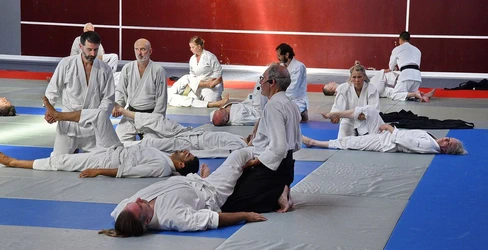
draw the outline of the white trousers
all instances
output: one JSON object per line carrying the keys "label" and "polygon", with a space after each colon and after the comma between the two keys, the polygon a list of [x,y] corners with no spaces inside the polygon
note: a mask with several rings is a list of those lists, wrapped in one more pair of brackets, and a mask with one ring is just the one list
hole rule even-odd
{"label": "white trousers", "polygon": [[33,165],[33,169],[39,170],[62,171],[82,171],[86,169],[103,168],[112,168],[111,163],[112,154],[114,150],[113,147],[109,149],[100,149],[87,153],[57,155],[55,155],[48,158],[38,159],[34,161]]}
{"label": "white trousers", "polygon": [[385,95],[395,101],[400,100],[405,101],[409,92],[417,92],[421,83],[422,82],[410,80],[405,80],[407,81],[398,81],[393,89],[391,88],[385,88]]}

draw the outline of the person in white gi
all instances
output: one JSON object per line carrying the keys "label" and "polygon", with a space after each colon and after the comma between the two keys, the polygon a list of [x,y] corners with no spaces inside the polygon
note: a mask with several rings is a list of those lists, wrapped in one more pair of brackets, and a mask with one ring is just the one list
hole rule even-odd
{"label": "person in white gi", "polygon": [[144,138],[140,141],[130,142],[125,144],[126,146],[135,144],[135,143],[149,147],[153,147],[165,152],[171,152],[184,149],[190,150],[196,156],[205,158],[214,157],[227,157],[230,152],[248,146],[241,136],[225,132],[205,131],[184,126],[174,121],[167,119],[163,115],[154,113],[143,113],[130,111],[119,107],[119,112],[123,115],[134,120],[135,128],[144,132]]}
{"label": "person in white gi", "polygon": [[264,216],[251,212],[241,212],[229,213],[221,212],[220,207],[233,192],[234,185],[243,172],[243,167],[248,160],[252,159],[252,151],[249,147],[232,153],[216,171],[210,174],[208,168],[202,172],[202,177],[196,174],[190,174],[186,176],[175,176],[163,181],[157,182],[139,191],[131,197],[121,201],[111,214],[115,221],[115,228],[98,232],[115,237],[121,237],[142,236],[148,229],[172,231],[198,231],[236,224],[242,221],[255,222],[267,220]]}
{"label": "person in white gi", "polygon": [[[118,64],[118,55],[114,53],[106,54],[102,44],[100,44],[98,53],[98,57],[101,61],[102,60],[108,64],[114,73],[116,72]],[[80,37],[82,36],[79,36],[74,39],[71,49],[70,56],[82,54],[82,51],[80,48]],[[93,31],[96,29],[95,28],[92,23],[88,22],[90,23],[86,23],[83,29],[83,32]]]}
{"label": "person in white gi", "polygon": [[82,171],[79,177],[94,177],[101,175],[116,177],[161,177],[168,176],[175,172],[185,175],[189,173],[193,173],[198,172],[199,166],[199,162],[198,158],[192,155],[188,150],[176,151],[169,156],[155,148],[147,147],[140,145],[134,145],[130,147],[123,147],[116,135],[108,114],[102,110],[98,109],[85,109],[77,111],[65,112],[58,112],[51,106],[46,98],[43,99],[49,115],[59,121],[71,121],[79,124],[81,128],[89,125],[94,128],[99,146],[97,150],[87,153],[55,155],[48,158],[33,160],[19,160],[0,153],[0,163],[10,167],[22,168],[40,170],[63,171]]}
{"label": "person in white gi", "polygon": [[183,107],[190,107],[188,106],[204,108],[210,107],[219,107],[228,102],[230,96],[226,95],[222,100],[223,85],[222,76],[222,68],[216,56],[210,52],[204,49],[204,40],[197,36],[195,36],[190,39],[189,43],[190,49],[193,54],[189,61],[190,69],[189,74],[183,76],[174,83],[168,91],[168,104],[172,106]]}
{"label": "person in white gi", "polygon": [[245,164],[252,169],[245,172],[238,182],[233,193],[222,207],[222,211],[230,212],[238,211],[271,212],[271,211],[286,212],[293,206],[289,193],[289,187],[294,178],[294,164],[293,153],[301,148],[300,112],[297,105],[287,96],[285,92],[291,81],[289,71],[283,66],[274,63],[266,70],[261,78],[261,94],[269,99],[265,107],[257,128],[256,135],[252,141],[254,157]]}
{"label": "person in white gi", "polygon": [[282,43],[276,47],[277,56],[280,63],[287,68],[291,78],[291,82],[290,86],[286,89],[286,95],[291,98],[293,102],[297,105],[301,114],[301,121],[304,122],[308,121],[308,115],[309,101],[307,93],[307,77],[306,68],[304,64],[299,61],[295,58],[295,54],[292,47],[286,43]]}
{"label": "person in white gi", "polygon": [[[100,41],[99,35],[91,30],[82,34],[79,46],[82,50],[82,54],[63,58],[59,63],[46,89],[45,95],[53,106],[62,94],[62,111],[74,111],[84,109],[100,109],[110,114],[113,108],[115,87],[113,78],[113,74],[109,66],[97,58],[97,54]],[[59,155],[73,153],[77,148],[87,152],[96,147],[96,138],[92,127],[80,127],[78,123],[67,121],[59,121],[57,125],[57,132],[54,144],[54,149],[51,155]],[[46,112],[45,119],[48,123],[52,123],[57,122]]]}
{"label": "person in white gi", "polygon": [[[354,66],[350,68],[350,74],[349,81],[340,85],[335,92],[337,92],[331,112],[343,111],[357,107],[371,105],[379,110],[379,95],[377,89],[373,86],[369,84],[369,79],[363,66],[357,61],[356,61]],[[339,127],[338,138],[349,136],[358,135],[356,130],[359,125],[359,123],[347,118],[336,118],[331,120],[332,123],[340,123]]]}
{"label": "person in white gi", "polygon": [[267,101],[267,97],[262,96],[260,91],[261,85],[257,80],[253,93],[249,94],[245,100],[239,103],[226,103],[223,107],[213,111],[210,114],[210,120],[215,126],[232,125],[252,126],[258,121],[261,116],[261,113]]}
{"label": "person in white gi", "polygon": [[[387,94],[390,92],[384,90],[391,89],[395,86],[400,72],[396,71],[385,72],[385,70],[379,70],[374,76],[370,78],[369,84],[374,86],[377,90],[380,98],[391,98]],[[334,82],[328,82],[322,88],[324,96],[332,96],[336,94],[337,89],[341,84]]]}
{"label": "person in white gi", "polygon": [[397,65],[400,71],[400,75],[397,83],[393,89],[387,89],[387,95],[391,97],[394,100],[406,100],[409,98],[414,98],[418,99],[422,102],[429,102],[434,92],[432,91],[424,95],[419,92],[419,87],[422,81],[420,69],[421,57],[421,51],[410,43],[410,32],[404,31],[399,36],[399,45],[393,49],[390,57],[389,68],[384,71],[386,72],[393,71]]}
{"label": "person in white gi", "polygon": [[335,140],[325,141],[318,141],[304,136],[303,139],[304,144],[310,147],[315,146],[327,148],[342,149],[348,149],[368,151],[387,152],[424,153],[461,154],[466,154],[463,145],[459,140],[450,137],[436,138],[428,132],[421,130],[400,130],[388,124],[385,124],[376,108],[371,106],[364,106],[341,112],[331,112],[326,115],[327,118],[345,117],[359,121],[361,124],[360,128],[364,135],[360,136],[352,136],[339,138]]}
{"label": "person in white gi", "polygon": [[[126,107],[130,110],[139,112],[156,113],[166,116],[167,106],[167,78],[165,69],[151,60],[152,48],[148,40],[141,38],[136,41],[134,45],[134,49],[136,60],[126,64],[121,71],[119,83],[116,88],[115,95],[115,99],[116,105]],[[134,141],[140,132],[135,129],[134,121],[128,117],[123,117],[116,128],[117,135],[123,143],[130,141]],[[122,115],[116,111],[116,106],[112,112],[112,116],[117,117]]]}

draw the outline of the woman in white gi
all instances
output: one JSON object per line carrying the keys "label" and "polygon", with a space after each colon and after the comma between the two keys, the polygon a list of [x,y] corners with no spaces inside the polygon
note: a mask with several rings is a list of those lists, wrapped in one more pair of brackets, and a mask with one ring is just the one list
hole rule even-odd
{"label": "woman in white gi", "polygon": [[177,176],[153,184],[141,190],[129,198],[122,200],[110,215],[115,219],[115,229],[103,230],[98,233],[116,237],[142,236],[148,228],[158,230],[193,231],[203,230],[236,224],[242,221],[254,222],[267,220],[264,216],[251,212],[241,212],[227,213],[221,212],[220,207],[233,192],[235,184],[243,171],[243,167],[248,160],[252,159],[252,148],[245,148],[232,153],[216,171],[209,175],[208,168],[202,171],[202,177],[196,174],[190,174],[185,177]]}
{"label": "woman in white gi", "polygon": [[[363,66],[357,60],[354,66],[350,68],[350,76],[348,82],[340,85],[335,92],[337,92],[331,112],[343,111],[363,106],[369,105],[379,110],[379,95],[377,89],[373,86],[369,84],[369,79]],[[347,136],[352,136],[359,135],[356,130],[359,125],[358,122],[348,118],[335,118],[330,120],[333,123],[340,123],[338,137],[339,138]]]}
{"label": "woman in white gi", "polygon": [[380,116],[378,110],[371,106],[365,106],[341,112],[333,112],[325,115],[329,119],[340,118],[347,118],[360,122],[359,131],[366,135],[358,136],[350,136],[328,141],[319,141],[303,136],[302,140],[304,144],[310,147],[315,146],[327,148],[342,149],[348,149],[368,151],[387,152],[424,153],[429,153],[434,154],[438,153],[447,154],[466,154],[463,145],[459,140],[449,137],[437,138],[425,131],[421,130],[400,130],[384,122]]}
{"label": "woman in white gi", "polygon": [[195,36],[190,39],[189,44],[190,49],[193,54],[189,62],[190,70],[189,74],[182,77],[177,81],[173,85],[168,91],[168,104],[172,106],[180,106],[187,107],[191,106],[196,107],[218,107],[224,104],[228,101],[228,97],[226,97],[227,101],[220,103],[217,101],[222,101],[223,84],[222,79],[222,68],[216,56],[210,52],[204,49],[204,40],[197,36]]}

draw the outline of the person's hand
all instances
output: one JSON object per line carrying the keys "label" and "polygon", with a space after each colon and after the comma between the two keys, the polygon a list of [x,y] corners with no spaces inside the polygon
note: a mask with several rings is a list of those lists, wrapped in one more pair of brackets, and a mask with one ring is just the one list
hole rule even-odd
{"label": "person's hand", "polygon": [[44,119],[50,124],[54,123],[57,121],[46,111]]}
{"label": "person's hand", "polygon": [[210,174],[210,170],[207,164],[202,164],[200,170],[200,176],[203,178],[207,178]]}
{"label": "person's hand", "polygon": [[98,169],[85,169],[87,170],[83,170],[80,174],[79,177],[82,178],[89,178],[96,177],[100,174],[99,173]]}
{"label": "person's hand", "polygon": [[338,124],[340,122],[340,118],[338,117],[334,117],[330,119],[331,123]]}
{"label": "person's hand", "polygon": [[113,118],[114,117],[118,117],[122,115],[122,113],[120,111],[121,106],[119,104],[115,103],[112,113]]}
{"label": "person's hand", "polygon": [[258,165],[260,162],[258,158],[254,158],[252,159],[247,162],[246,163],[243,167],[244,170]]}
{"label": "person's hand", "polygon": [[252,212],[246,212],[245,219],[248,222],[253,222],[266,221],[267,219],[262,215],[258,213]]}
{"label": "person's hand", "polygon": [[392,71],[388,68],[389,69],[384,69],[384,73],[388,73]]}
{"label": "person's hand", "polygon": [[382,124],[379,128],[380,132],[382,132],[386,130],[390,131],[388,132],[393,132],[394,128],[394,127],[389,124]]}
{"label": "person's hand", "polygon": [[357,119],[361,121],[366,120],[366,115],[365,117],[364,113],[360,113],[357,118]]}

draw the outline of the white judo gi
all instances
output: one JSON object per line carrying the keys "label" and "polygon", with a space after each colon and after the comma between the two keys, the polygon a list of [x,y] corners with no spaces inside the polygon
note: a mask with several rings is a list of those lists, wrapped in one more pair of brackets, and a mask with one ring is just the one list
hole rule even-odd
{"label": "white judo gi", "polygon": [[329,141],[329,148],[362,150],[367,151],[390,152],[421,153],[440,153],[440,148],[435,138],[425,131],[421,130],[399,130],[396,127],[392,133],[386,130],[380,133],[379,128],[384,122],[380,116],[378,110],[371,106],[367,106],[363,107],[355,107],[354,117],[357,117],[361,113],[365,114],[367,120],[359,121],[364,132],[369,133],[361,136],[352,136],[344,137]]}
{"label": "white judo gi", "polygon": [[[374,107],[379,110],[379,95],[377,90],[374,86],[364,82],[361,92],[360,96],[358,97],[355,91],[354,84],[347,82],[338,86],[336,90],[336,96],[332,107],[331,112],[343,111],[358,107],[369,105]],[[342,118],[340,122],[338,137],[339,138],[356,135],[356,130],[359,126],[359,122],[346,118]]]}
{"label": "white judo gi", "polygon": [[34,160],[33,169],[40,170],[63,171],[82,171],[88,169],[118,169],[116,177],[163,177],[168,176],[176,172],[175,166],[170,158],[166,153],[162,152],[157,149],[140,145],[135,145],[128,147],[123,147],[121,144],[107,149],[99,149],[89,153],[57,155],[42,159]]}
{"label": "white judo gi", "polygon": [[[261,116],[262,111],[264,107],[268,100],[267,97],[261,96],[261,85],[258,81],[254,87],[253,93],[249,94],[245,100],[239,103],[234,102],[225,104],[222,108],[225,108],[230,105],[232,105],[230,109],[229,116],[228,125],[233,125],[252,126],[258,121]],[[210,121],[212,121],[215,110],[210,113]]]}
{"label": "white judo gi", "polygon": [[157,182],[139,191],[135,194],[119,203],[110,215],[116,220],[118,216],[124,209],[128,203],[134,202],[139,198],[150,201],[155,199],[154,212],[151,222],[147,225],[149,229],[164,230],[187,231],[193,231],[211,229],[217,228],[219,224],[219,216],[220,208],[232,193],[235,185],[242,172],[242,166],[253,157],[250,148],[246,148],[233,152],[218,169],[204,179],[196,174],[189,174],[186,176],[175,176],[163,181]]}
{"label": "white judo gi", "polygon": [[[102,56],[102,60],[109,65],[113,72],[115,73],[117,69],[118,63],[118,55],[114,53],[106,54],[102,45],[100,43],[97,55],[98,56]],[[82,52],[80,46],[81,41],[80,40],[80,36],[79,36],[74,39],[71,49],[70,56],[77,55],[81,54]]]}
{"label": "white judo gi", "polygon": [[[113,108],[115,87],[113,80],[113,75],[109,66],[97,58],[94,60],[89,80],[86,76],[82,60],[81,55],[77,55],[64,58],[59,63],[45,91],[45,95],[53,106],[62,94],[62,111],[75,111],[85,109],[100,109],[106,111],[109,116]],[[57,133],[54,145],[54,149],[51,155],[58,155],[72,153],[78,148],[88,152],[96,146],[96,142],[94,129],[90,126],[82,127],[76,122],[62,121],[57,121]]]}
{"label": "white judo gi", "polygon": [[307,92],[307,79],[306,68],[304,64],[299,61],[295,58],[293,58],[287,68],[290,74],[291,82],[289,86],[286,91],[286,95],[292,99],[292,101],[296,103],[298,107],[300,112],[308,110],[309,106],[309,102]]}
{"label": "white judo gi", "polygon": [[[414,69],[405,69],[400,72],[399,78],[395,87],[391,92],[391,98],[394,100],[406,100],[408,92],[413,92],[417,91],[422,81],[421,76],[420,70]],[[393,71],[397,64],[400,70],[403,66],[412,65],[416,65],[420,68],[421,58],[421,53],[419,49],[408,42],[404,42],[404,43],[394,48],[391,54],[389,64],[389,69]]]}
{"label": "white judo gi", "polygon": [[[142,76],[141,77],[138,69],[137,60],[135,60],[125,65],[121,71],[119,84],[117,86],[115,92],[115,102],[123,107],[129,106],[137,110],[153,110],[152,112],[165,116],[167,107],[167,75],[165,69],[160,65],[150,60]],[[135,129],[134,121],[128,117],[123,117],[116,128],[117,134],[122,142],[135,141],[136,135],[141,132]]]}
{"label": "white judo gi", "polygon": [[[210,80],[208,79],[218,78],[222,76],[222,68],[216,56],[207,50],[203,50],[199,61],[198,63],[195,54],[191,57],[189,62],[190,68],[189,74],[182,76],[179,80],[174,83],[172,87],[168,89],[168,104],[172,106],[183,107],[207,107],[208,102],[213,102],[221,100],[221,96],[223,91],[223,82],[220,83],[213,88],[198,88],[200,81]],[[187,96],[183,95],[187,84],[191,89]]]}
{"label": "white judo gi", "polygon": [[392,71],[385,73],[384,70],[380,70],[371,78],[369,84],[375,86],[378,92],[380,98],[392,98],[393,89],[395,86],[397,82],[399,76],[399,72],[397,71]]}
{"label": "white judo gi", "polygon": [[225,132],[218,132],[198,130],[182,126],[181,124],[167,119],[163,116],[159,114],[149,113],[137,113],[136,111],[134,118],[136,129],[143,131],[145,135],[143,139],[139,142],[134,142],[149,147],[153,147],[165,152],[172,152],[179,150],[188,149],[193,154],[198,157],[226,157],[231,151],[246,147],[247,145],[241,136],[236,135]]}

